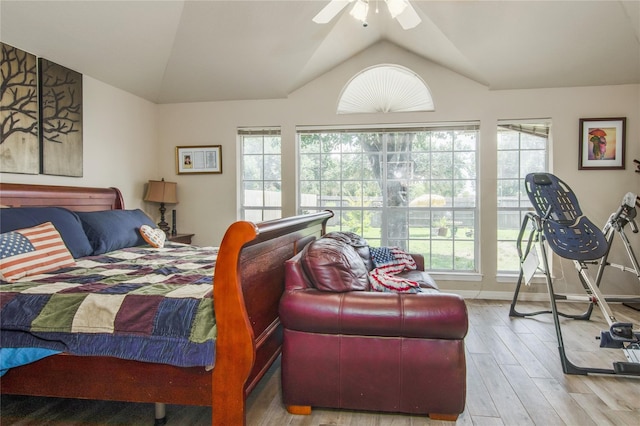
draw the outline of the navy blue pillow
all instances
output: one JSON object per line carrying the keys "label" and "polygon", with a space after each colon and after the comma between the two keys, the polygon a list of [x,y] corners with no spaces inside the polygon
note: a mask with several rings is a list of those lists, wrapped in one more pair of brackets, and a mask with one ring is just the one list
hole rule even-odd
{"label": "navy blue pillow", "polygon": [[84,231],[79,218],[76,213],[61,207],[17,207],[15,208],[0,208],[0,233],[5,233],[19,229],[28,228],[47,222],[51,222],[58,231],[73,257],[76,258],[92,255],[93,249]]}
{"label": "navy blue pillow", "polygon": [[155,228],[156,226],[146,214],[140,209],[133,210],[115,210],[91,212],[77,212],[85,232],[93,248],[93,255],[97,255],[124,248],[147,244],[146,243],[139,232],[139,228],[145,224]]}

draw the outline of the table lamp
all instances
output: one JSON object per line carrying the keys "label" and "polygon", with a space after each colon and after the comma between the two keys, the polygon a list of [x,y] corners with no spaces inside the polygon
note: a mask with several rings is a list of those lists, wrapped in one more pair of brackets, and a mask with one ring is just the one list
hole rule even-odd
{"label": "table lamp", "polygon": [[165,203],[170,204],[178,204],[177,193],[177,183],[173,182],[167,182],[162,179],[161,181],[151,180],[148,183],[144,201],[160,203],[160,209],[161,219],[157,226],[161,229],[168,235],[170,231],[169,225],[165,220],[164,214],[166,210]]}

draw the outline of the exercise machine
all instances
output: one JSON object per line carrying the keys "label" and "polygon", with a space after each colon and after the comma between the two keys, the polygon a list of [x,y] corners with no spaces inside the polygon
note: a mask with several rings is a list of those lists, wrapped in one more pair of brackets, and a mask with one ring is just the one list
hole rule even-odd
{"label": "exercise machine", "polygon": [[[599,286],[606,267],[613,267],[625,272],[633,273],[640,282],[640,266],[625,231],[627,224],[633,233],[638,233],[638,227],[635,221],[637,213],[636,207],[640,207],[640,198],[629,191],[624,197],[620,206],[617,211],[610,216],[603,230],[609,248],[611,247],[615,234],[619,236],[628,255],[631,266],[613,263],[608,261],[609,250],[600,260],[595,282]],[[640,310],[640,301],[624,301],[623,304],[636,310]]]}
{"label": "exercise machine", "polygon": [[[596,226],[582,213],[576,196],[567,184],[550,173],[531,173],[525,177],[525,189],[536,212],[528,212],[525,216],[518,236],[517,247],[521,268],[509,315],[516,317],[525,317],[548,313],[553,317],[562,367],[565,374],[614,374],[640,376],[640,334],[635,332],[631,323],[618,322],[607,302],[620,302],[623,298],[605,298],[599,288],[606,267],[615,266],[638,275],[638,265],[624,230],[628,224],[637,233],[636,216],[636,198],[633,194],[625,196],[622,206],[610,217],[603,231]],[[566,356],[559,316],[581,320],[588,320],[595,305],[599,306],[610,329],[600,332],[600,347],[623,349],[628,362],[614,362],[612,369],[595,368],[576,366]],[[555,293],[548,261],[547,246],[557,255],[573,262],[586,295],[563,295]],[[515,308],[523,281],[527,285],[538,270],[544,273],[550,301],[550,310],[522,313]],[[616,233],[622,236],[633,264],[633,269],[609,263],[607,259],[612,239]],[[575,315],[559,312],[557,305],[558,300],[586,301],[589,305],[584,313]],[[599,265],[596,281],[592,282],[587,272],[589,265]],[[640,297],[631,300],[640,302]]]}

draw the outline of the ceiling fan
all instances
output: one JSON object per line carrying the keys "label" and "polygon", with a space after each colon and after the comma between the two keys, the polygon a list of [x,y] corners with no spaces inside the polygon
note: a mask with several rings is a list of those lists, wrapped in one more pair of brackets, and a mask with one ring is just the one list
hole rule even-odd
{"label": "ceiling fan", "polygon": [[[337,15],[349,4],[355,2],[350,14],[356,19],[362,22],[365,27],[367,26],[367,17],[369,9],[369,3],[375,0],[332,0],[313,18],[314,23],[325,24],[332,20]],[[409,0],[376,0],[376,14],[378,11],[378,1],[384,1],[391,16],[391,17],[397,19],[404,30],[413,28],[419,24],[421,20],[415,10],[409,2]]]}

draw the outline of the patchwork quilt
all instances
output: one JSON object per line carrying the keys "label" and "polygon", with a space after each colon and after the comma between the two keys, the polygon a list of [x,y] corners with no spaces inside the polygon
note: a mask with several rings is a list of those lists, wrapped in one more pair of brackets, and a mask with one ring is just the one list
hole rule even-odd
{"label": "patchwork quilt", "polygon": [[26,277],[15,283],[0,282],[0,348],[30,347],[58,350],[77,355],[110,356],[140,361],[185,366],[213,366],[216,329],[213,305],[213,273],[218,252],[217,248],[167,243],[162,249],[145,246],[126,248],[99,255],[77,259],[76,265],[52,272]]}

